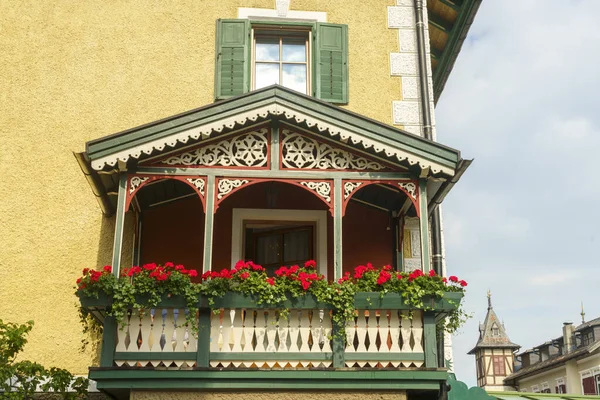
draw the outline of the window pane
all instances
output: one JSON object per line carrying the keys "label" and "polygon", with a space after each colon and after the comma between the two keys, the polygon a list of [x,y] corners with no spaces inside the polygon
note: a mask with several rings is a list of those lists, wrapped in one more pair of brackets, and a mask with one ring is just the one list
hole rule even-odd
{"label": "window pane", "polygon": [[283,80],[282,85],[286,87],[297,91],[306,94],[307,90],[307,76],[306,65],[287,64],[283,64]]}
{"label": "window pane", "polygon": [[284,255],[283,259],[284,263],[296,261],[305,261],[309,259],[309,230],[302,230],[300,231],[290,232],[284,234]]}
{"label": "window pane", "polygon": [[283,42],[282,57],[283,61],[292,62],[306,62],[306,43],[304,39],[283,38]]}
{"label": "window pane", "polygon": [[256,40],[256,50],[255,61],[279,61],[279,38],[265,38],[257,37]]}
{"label": "window pane", "polygon": [[274,84],[279,84],[279,64],[274,64],[256,63],[255,88],[257,89],[268,86]]}
{"label": "window pane", "polygon": [[262,236],[257,238],[256,247],[256,263],[265,265],[272,264],[280,262],[280,235],[276,235],[266,236]]}

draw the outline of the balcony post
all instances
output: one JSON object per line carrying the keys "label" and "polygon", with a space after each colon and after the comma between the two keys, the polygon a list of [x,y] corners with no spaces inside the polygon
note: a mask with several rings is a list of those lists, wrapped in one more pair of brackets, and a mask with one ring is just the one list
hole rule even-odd
{"label": "balcony post", "polygon": [[426,368],[438,368],[437,341],[436,324],[435,313],[432,311],[425,311],[423,318],[424,318],[423,323],[424,329],[423,333],[424,337],[425,365]]}
{"label": "balcony post", "polygon": [[334,202],[334,233],[333,237],[334,247],[334,274],[333,279],[337,280],[343,276],[342,261],[342,209],[342,199],[343,191],[341,178],[334,178],[334,197],[333,195]]}
{"label": "balcony post", "polygon": [[215,175],[208,175],[207,178],[206,193],[205,197],[206,201],[205,217],[204,238],[203,272],[211,269],[212,259],[212,248],[213,242],[212,238],[213,234],[214,216],[215,182]]}
{"label": "balcony post", "polygon": [[427,180],[422,178],[419,181],[419,211],[420,219],[419,223],[420,227],[421,251],[421,260],[422,270],[427,273],[431,269],[430,252],[428,218],[427,193]]}
{"label": "balcony post", "polygon": [[210,364],[210,333],[211,329],[210,322],[210,315],[212,311],[208,309],[203,308],[199,310],[198,332],[197,353],[196,368],[209,368]]}
{"label": "balcony post", "polygon": [[113,246],[113,253],[112,262],[113,274],[118,277],[120,272],[120,267],[122,248],[123,234],[123,230],[125,215],[126,191],[127,187],[127,174],[124,172],[120,174],[118,191],[117,208],[115,218],[115,230]]}
{"label": "balcony post", "polygon": [[100,357],[100,367],[112,367],[113,365],[115,349],[116,349],[116,332],[117,326],[115,318],[111,316],[106,316],[104,320],[103,326],[102,345]]}
{"label": "balcony post", "polygon": [[[333,324],[332,328],[332,342],[333,368],[345,368],[345,338],[342,334],[343,328],[344,327],[332,320]],[[333,310],[334,313],[339,311]]]}

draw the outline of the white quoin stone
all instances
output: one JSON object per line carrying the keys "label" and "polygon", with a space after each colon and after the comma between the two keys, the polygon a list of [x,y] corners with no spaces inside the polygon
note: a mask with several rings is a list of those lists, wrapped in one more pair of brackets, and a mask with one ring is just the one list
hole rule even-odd
{"label": "white quoin stone", "polygon": [[418,68],[417,57],[416,53],[390,53],[390,63],[391,75],[394,76],[418,75]]}
{"label": "white quoin stone", "polygon": [[388,6],[388,28],[394,28],[413,27],[415,26],[414,15],[412,7],[392,6]]}

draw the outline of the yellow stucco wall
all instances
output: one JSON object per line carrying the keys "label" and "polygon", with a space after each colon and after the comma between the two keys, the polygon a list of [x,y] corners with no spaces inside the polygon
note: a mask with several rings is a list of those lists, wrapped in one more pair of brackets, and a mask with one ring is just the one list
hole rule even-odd
{"label": "yellow stucco wall", "polygon": [[[173,399],[182,400],[317,400],[321,399],[325,400],[344,400],[358,396],[356,392],[305,392],[301,391],[279,392],[201,392],[148,392],[139,391],[131,393],[130,400],[169,400]],[[406,392],[401,391],[395,392],[360,393],[361,400],[406,400]]]}
{"label": "yellow stucco wall", "polygon": [[[86,374],[94,354],[77,352],[82,337],[76,310],[74,282],[83,267],[100,267],[111,262],[114,219],[104,218],[71,152],[82,151],[87,141],[213,102],[214,47],[215,19],[237,17],[237,7],[274,8],[274,0],[219,1],[183,0],[80,1],[62,0],[0,1],[0,108],[0,216],[0,319],[21,322],[32,319],[36,323],[24,356],[49,366],[62,366],[77,374]],[[391,101],[400,99],[400,79],[389,77],[389,52],[398,51],[397,30],[386,29],[386,7],[395,1],[374,2],[339,0],[293,0],[291,10],[327,11],[329,22],[349,24],[350,109],[391,125]]]}

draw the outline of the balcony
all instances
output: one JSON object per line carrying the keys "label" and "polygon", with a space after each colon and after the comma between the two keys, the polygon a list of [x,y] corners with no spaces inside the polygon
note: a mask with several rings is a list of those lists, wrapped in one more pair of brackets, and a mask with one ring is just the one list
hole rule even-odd
{"label": "balcony", "polygon": [[332,317],[336,311],[329,304],[319,304],[312,295],[289,299],[280,309],[258,304],[256,300],[239,293],[230,293],[218,299],[209,307],[207,298],[198,296],[196,319],[199,328],[197,334],[186,323],[187,308],[184,299],[177,297],[165,298],[157,308],[142,313],[130,310],[120,326],[106,313],[112,302],[105,297],[81,299],[82,306],[93,314],[104,326],[100,367],[90,368],[90,378],[96,380],[99,388],[117,397],[126,397],[128,390],[197,389],[268,389],[437,390],[449,374],[437,365],[436,323],[459,304],[462,293],[447,292],[441,299],[425,299],[426,311],[409,307],[398,293],[388,293],[382,298],[379,293],[357,293],[354,300],[355,318],[343,328],[336,326]]}

